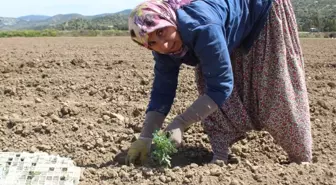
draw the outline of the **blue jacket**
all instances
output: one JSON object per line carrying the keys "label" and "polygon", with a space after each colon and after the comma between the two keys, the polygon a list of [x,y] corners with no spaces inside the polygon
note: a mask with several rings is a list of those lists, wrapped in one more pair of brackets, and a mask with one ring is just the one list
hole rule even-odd
{"label": "blue jacket", "polygon": [[264,26],[273,0],[195,0],[190,4],[182,8],[177,10],[177,21],[178,29],[183,43],[190,49],[184,57],[180,58],[168,55],[165,55],[153,52],[155,62],[154,71],[154,80],[149,104],[146,112],[151,111],[156,111],[168,115],[175,97],[178,80],[179,70],[181,63],[194,66],[200,64],[206,83],[206,89],[205,93],[210,97],[221,107],[232,92],[234,82],[230,58],[231,51],[239,46],[249,49],[250,48]]}

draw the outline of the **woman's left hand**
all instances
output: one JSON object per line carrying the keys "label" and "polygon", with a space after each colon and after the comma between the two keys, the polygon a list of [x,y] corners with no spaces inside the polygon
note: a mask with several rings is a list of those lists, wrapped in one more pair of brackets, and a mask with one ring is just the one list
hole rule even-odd
{"label": "woman's left hand", "polygon": [[175,142],[176,146],[178,146],[182,143],[183,132],[194,123],[200,121],[205,118],[218,109],[218,107],[216,103],[207,95],[203,95],[198,98],[195,102],[180,115],[176,116],[172,122],[168,126],[165,130],[166,132],[170,132],[171,136],[170,137],[173,142]]}
{"label": "woman's left hand", "polygon": [[188,127],[188,124],[186,124],[180,115],[178,116],[176,116],[173,121],[169,124],[165,130],[165,132],[169,132],[170,137],[169,137],[174,143],[176,147],[179,147],[181,145],[183,137],[184,130]]}

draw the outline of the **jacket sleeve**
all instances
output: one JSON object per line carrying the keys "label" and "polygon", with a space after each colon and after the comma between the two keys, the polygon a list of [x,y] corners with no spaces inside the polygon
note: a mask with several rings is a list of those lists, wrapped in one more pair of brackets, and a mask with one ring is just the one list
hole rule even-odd
{"label": "jacket sleeve", "polygon": [[220,108],[230,95],[231,95],[234,82],[232,68],[227,43],[225,38],[225,34],[221,25],[215,24],[209,24],[205,25],[199,26],[193,30],[193,35],[192,37],[194,50],[200,61],[200,63],[205,80],[206,86],[206,93]]}
{"label": "jacket sleeve", "polygon": [[166,116],[169,112],[173,103],[176,93],[177,86],[178,82],[179,69],[181,64],[175,61],[168,56],[163,55],[153,52],[155,62],[154,69],[154,79],[151,92],[150,99],[146,113],[150,111],[155,111],[163,114]]}

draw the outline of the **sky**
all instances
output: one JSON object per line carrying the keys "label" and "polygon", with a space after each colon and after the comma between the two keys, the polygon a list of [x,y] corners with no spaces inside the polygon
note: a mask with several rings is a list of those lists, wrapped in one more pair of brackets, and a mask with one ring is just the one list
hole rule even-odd
{"label": "sky", "polygon": [[0,7],[0,17],[18,17],[28,15],[46,15],[51,16],[59,14],[77,13],[85,15],[93,15],[105,13],[113,13],[127,9],[131,9],[144,0],[1,0]]}

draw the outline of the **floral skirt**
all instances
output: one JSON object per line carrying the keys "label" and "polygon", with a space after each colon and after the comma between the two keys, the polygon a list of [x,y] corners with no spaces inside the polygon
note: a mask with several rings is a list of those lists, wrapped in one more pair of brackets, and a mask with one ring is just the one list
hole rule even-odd
{"label": "floral skirt", "polygon": [[[291,2],[290,0],[276,0],[273,5],[266,23],[258,38],[248,52],[241,48],[235,49],[231,54],[231,61],[234,73],[234,88],[232,93],[220,110],[217,111],[201,122],[209,137],[215,158],[227,161],[228,154],[228,148],[235,142],[245,136],[247,131],[264,129],[269,132],[277,143],[287,152],[289,159],[293,162],[307,162],[312,160],[312,143],[308,97],[305,80],[304,65],[304,61],[299,41],[296,21]],[[204,94],[205,88],[205,82],[200,67],[195,67],[197,87],[200,95]]]}

